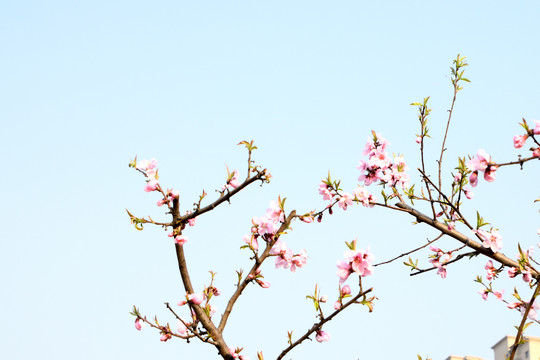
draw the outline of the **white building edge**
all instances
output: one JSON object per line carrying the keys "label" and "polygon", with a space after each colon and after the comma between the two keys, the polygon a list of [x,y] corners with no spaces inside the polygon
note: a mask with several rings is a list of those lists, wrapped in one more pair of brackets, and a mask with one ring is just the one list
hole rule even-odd
{"label": "white building edge", "polygon": [[[514,360],[540,360],[540,337],[524,336],[525,343],[520,345],[519,345],[515,355]],[[506,360],[509,354],[509,350],[514,343],[515,339],[515,336],[506,336],[492,346],[494,353],[494,360]],[[486,360],[479,357],[466,355],[468,356],[463,357],[451,355],[445,360]]]}

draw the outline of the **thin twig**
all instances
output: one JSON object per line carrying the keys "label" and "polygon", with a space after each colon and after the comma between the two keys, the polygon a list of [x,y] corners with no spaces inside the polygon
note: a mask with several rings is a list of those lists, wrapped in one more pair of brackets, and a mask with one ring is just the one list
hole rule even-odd
{"label": "thin twig", "polygon": [[305,334],[296,341],[290,345],[280,353],[276,360],[282,359],[288,352],[308,338],[311,334],[315,332],[319,329],[327,322],[331,321],[332,319],[346,308],[357,301],[360,297],[364,296],[373,290],[373,288],[372,288],[360,293],[353,297],[350,301],[345,304],[339,309],[335,311],[328,317],[320,320],[319,322],[314,324]]}

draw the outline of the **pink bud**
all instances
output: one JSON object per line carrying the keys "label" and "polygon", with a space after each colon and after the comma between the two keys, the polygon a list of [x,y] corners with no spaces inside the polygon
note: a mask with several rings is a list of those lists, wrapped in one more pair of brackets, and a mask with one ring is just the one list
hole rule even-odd
{"label": "pink bud", "polygon": [[177,330],[180,335],[185,336],[187,335],[187,328],[184,324],[184,323],[179,320],[177,322]]}
{"label": "pink bud", "polygon": [[533,134],[538,135],[540,134],[540,121],[534,120],[535,124],[535,128],[533,130]]}
{"label": "pink bud", "polygon": [[416,140],[416,143],[420,144],[421,142],[421,137],[419,136],[417,136],[415,142]]}
{"label": "pink bud", "polygon": [[186,236],[181,235],[177,235],[175,238],[175,243],[180,245],[184,245],[188,240]]}
{"label": "pink bud", "polygon": [[341,292],[344,296],[345,295],[351,294],[351,290],[349,285],[346,285],[341,288]]}
{"label": "pink bud", "polygon": [[135,327],[139,332],[142,328],[143,324],[140,320],[142,319],[137,318],[135,321]]}
{"label": "pink bud", "polygon": [[316,340],[319,342],[329,341],[330,339],[330,334],[326,332],[321,330],[317,330],[316,333]]}
{"label": "pink bud", "polygon": [[319,302],[324,303],[326,303],[328,298],[326,295],[323,295],[319,300]]}
{"label": "pink bud", "polygon": [[526,135],[515,135],[513,138],[514,147],[517,148],[522,148],[525,143],[528,137],[528,134],[524,134]]}
{"label": "pink bud", "polygon": [[471,185],[471,186],[476,187],[478,182],[478,173],[479,172],[475,171],[469,176],[469,181]]}
{"label": "pink bud", "polygon": [[257,279],[258,280],[256,280],[259,285],[263,288],[268,288],[270,287],[270,283],[268,282]]}
{"label": "pink bud", "polygon": [[467,199],[473,199],[474,195],[473,191],[467,187],[463,188],[463,190]]}
{"label": "pink bud", "polygon": [[334,305],[334,309],[337,310],[341,308],[341,303],[338,301],[336,301]]}
{"label": "pink bud", "polygon": [[144,188],[145,191],[148,192],[154,191],[156,190],[159,183],[159,180],[154,179],[149,181],[148,181]]}

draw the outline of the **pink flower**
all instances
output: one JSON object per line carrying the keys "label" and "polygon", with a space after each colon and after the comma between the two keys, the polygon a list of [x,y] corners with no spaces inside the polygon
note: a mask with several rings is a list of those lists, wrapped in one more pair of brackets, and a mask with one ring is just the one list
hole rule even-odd
{"label": "pink flower", "polygon": [[497,291],[492,292],[497,299],[502,301],[504,299],[502,299],[504,292],[504,290],[499,291],[501,292]]}
{"label": "pink flower", "polygon": [[157,202],[157,206],[160,207],[169,201],[166,199],[162,199]]}
{"label": "pink flower", "polygon": [[276,232],[276,228],[275,230],[274,225],[275,224],[274,220],[266,216],[264,217],[255,217],[252,219],[252,223],[257,227],[257,233],[262,236],[263,235],[267,234],[272,235]]}
{"label": "pink flower", "polygon": [[193,303],[194,304],[199,305],[204,301],[205,297],[206,296],[202,293],[198,293],[200,294],[187,294],[187,300]]}
{"label": "pink flower", "polygon": [[330,341],[330,334],[326,332],[321,330],[317,330],[316,333],[316,340],[319,342]]}
{"label": "pink flower", "polygon": [[474,158],[468,161],[467,166],[473,173],[470,175],[469,180],[472,186],[474,187],[477,185],[477,181],[478,171],[484,172],[484,179],[489,182],[495,181],[497,166],[491,164],[491,159],[490,155],[486,153],[483,149],[479,149],[477,154]]}
{"label": "pink flower", "polygon": [[228,176],[226,184],[222,186],[222,190],[224,191],[230,187],[235,188],[237,188],[239,185],[239,175],[237,170],[232,171],[234,172],[228,174]]}
{"label": "pink flower", "polygon": [[182,235],[177,235],[175,238],[175,243],[179,245],[184,245],[188,240],[186,236]]}
{"label": "pink flower", "polygon": [[276,257],[275,266],[277,268],[287,268],[291,267],[293,255],[292,250],[287,247],[286,243],[278,239],[270,251],[270,255],[279,255]]}
{"label": "pink flower", "polygon": [[540,121],[534,120],[535,124],[535,127],[533,131],[533,134],[538,135],[540,134]]}
{"label": "pink flower", "polygon": [[279,222],[284,221],[284,213],[280,206],[279,202],[274,200],[270,202],[269,207],[267,210],[267,217],[272,220],[272,222],[276,223]]}
{"label": "pink flower", "polygon": [[446,266],[442,266],[438,268],[437,273],[437,274],[441,276],[441,278],[445,279],[447,275],[447,271]]}
{"label": "pink flower", "polygon": [[510,309],[513,309],[521,307],[521,303],[516,302],[508,304],[508,306],[506,306]]}
{"label": "pink flower", "polygon": [[515,135],[513,138],[514,147],[517,148],[522,148],[525,143],[528,137],[528,134],[523,134],[525,135]]}
{"label": "pink flower", "polygon": [[362,186],[358,186],[354,191],[353,189],[354,200],[359,201],[361,202],[363,206],[369,207],[373,207],[375,202],[377,201],[376,197],[370,194],[366,188]]}
{"label": "pink flower", "polygon": [[143,160],[139,162],[136,166],[136,168],[143,171],[152,170],[156,168],[158,164],[157,160],[153,158],[154,159],[148,160]]}
{"label": "pink flower", "polygon": [[490,248],[494,253],[502,249],[502,237],[497,230],[492,228],[489,232],[480,229],[476,230],[472,230],[481,238],[483,242],[483,246],[486,248]]}
{"label": "pink flower", "polygon": [[491,159],[490,155],[486,153],[484,149],[479,149],[475,157],[467,162],[467,167],[472,171],[485,171],[488,165],[491,161]]}
{"label": "pink flower", "polygon": [[526,270],[522,271],[522,278],[526,283],[530,283],[532,279],[532,277],[529,270]]}
{"label": "pink flower", "polygon": [[373,274],[373,270],[372,263],[374,261],[374,257],[370,252],[369,254],[369,247],[368,250],[361,249],[359,250],[349,250],[345,251],[344,257],[351,265],[352,270],[360,276],[368,276]]}
{"label": "pink flower", "polygon": [[368,140],[365,146],[363,154],[371,156],[377,152],[383,152],[390,143],[385,139],[382,137],[380,133],[376,133],[372,132],[373,134],[373,139],[368,139]]}
{"label": "pink flower", "polygon": [[463,190],[464,193],[468,200],[469,199],[473,199],[474,195],[473,191],[469,188],[468,187],[464,187]]}
{"label": "pink flower", "polygon": [[246,244],[250,246],[250,248],[257,252],[258,249],[258,243],[257,238],[251,235],[245,235],[243,239]]}
{"label": "pink flower", "polygon": [[144,321],[143,323],[140,318],[137,318],[135,321],[135,328],[139,331],[143,328],[145,324],[144,325]]}
{"label": "pink flower", "polygon": [[337,265],[338,269],[337,274],[340,279],[340,285],[344,283],[353,271],[350,262],[349,262],[342,260],[338,260]]}
{"label": "pink flower", "polygon": [[482,298],[485,300],[487,300],[489,292],[490,292],[490,290],[486,288],[479,290],[478,293],[481,294]]}
{"label": "pink flower", "polygon": [[[537,316],[537,311],[540,307],[536,300],[536,298],[531,307],[528,316],[528,318],[532,320],[536,320]],[[527,302],[523,302],[522,305],[524,306],[520,306],[521,315],[523,316],[529,303]]]}
{"label": "pink flower", "polygon": [[165,342],[172,338],[172,335],[168,333],[163,333],[160,338],[160,342],[161,341]]}
{"label": "pink flower", "polygon": [[185,324],[182,321],[178,320],[177,323],[177,331],[180,335],[185,336],[187,335],[187,328]]}
{"label": "pink flower", "polygon": [[307,259],[306,252],[303,248],[303,250],[301,250],[300,254],[294,255],[291,260],[291,271],[295,273],[296,267],[300,268],[304,266],[307,262]]}
{"label": "pink flower", "polygon": [[487,280],[491,280],[493,279],[495,274],[496,274],[496,270],[491,260],[489,260],[486,264],[484,268],[487,270],[487,277],[486,275]]}
{"label": "pink flower", "polygon": [[493,165],[489,165],[485,171],[484,174],[484,179],[489,182],[493,182],[495,180],[496,176],[496,174],[497,166]]}
{"label": "pink flower", "polygon": [[350,193],[346,192],[342,192],[338,205],[344,210],[347,210],[347,207],[353,204],[352,197]]}
{"label": "pink flower", "polygon": [[322,180],[321,183],[319,185],[319,194],[323,196],[323,200],[331,200],[333,196],[330,192],[328,186]]}
{"label": "pink flower", "polygon": [[516,277],[518,275],[519,271],[517,268],[513,267],[509,269],[508,272],[509,277],[512,278]]}
{"label": "pink flower", "polygon": [[144,188],[145,191],[148,192],[154,191],[157,189],[159,182],[159,180],[155,179],[151,180],[149,180],[146,184]]}

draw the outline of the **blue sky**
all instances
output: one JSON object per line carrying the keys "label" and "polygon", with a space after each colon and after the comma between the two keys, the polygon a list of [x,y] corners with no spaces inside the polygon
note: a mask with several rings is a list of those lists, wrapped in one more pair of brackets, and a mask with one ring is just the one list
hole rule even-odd
{"label": "blue sky", "polygon": [[[517,158],[511,138],[520,131],[520,119],[539,119],[540,81],[537,19],[540,7],[536,2],[348,1],[155,1],[20,1],[0,4],[0,118],[2,122],[0,149],[7,164],[0,188],[2,225],[0,247],[2,282],[0,343],[8,359],[79,359],[214,358],[214,349],[196,343],[160,342],[158,334],[148,330],[138,333],[128,312],[135,303],[145,314],[171,320],[162,302],[176,303],[183,295],[172,244],[161,229],[148,227],[141,233],[131,227],[124,208],[140,215],[166,220],[163,210],[156,207],[157,195],[143,192],[144,179],[126,166],[132,157],[159,159],[162,184],[179,189],[186,210],[204,188],[212,198],[225,179],[226,167],[244,169],[247,156],[236,143],[253,139],[258,146],[254,159],[274,175],[271,184],[251,187],[228,204],[202,218],[186,234],[191,239],[186,248],[194,283],[200,288],[209,281],[208,270],[218,271],[216,280],[223,293],[216,303],[220,310],[233,290],[234,270],[249,267],[248,255],[238,249],[253,217],[262,215],[271,199],[287,197],[287,208],[308,211],[323,206],[316,187],[329,170],[350,191],[356,186],[357,164],[372,128],[390,140],[392,152],[404,154],[412,170],[419,166],[416,109],[408,104],[431,95],[430,167],[434,169],[451,99],[449,67],[458,52],[468,57],[467,77],[472,80],[459,95],[445,155],[447,180],[457,158],[484,148],[499,162]],[[383,358],[416,358],[417,352],[440,360],[451,354],[492,357],[490,347],[514,328],[520,317],[494,300],[482,301],[473,278],[484,273],[484,259],[476,259],[450,267],[447,280],[433,274],[411,277],[400,262],[377,268],[374,277],[365,280],[379,299],[372,314],[358,306],[324,328],[333,335],[329,343],[310,342],[289,355],[295,359],[340,357],[344,359]],[[232,346],[242,346],[253,360],[258,349],[273,359],[286,344],[286,330],[298,335],[314,323],[314,312],[305,298],[317,283],[332,300],[338,291],[335,262],[343,256],[344,242],[357,238],[361,246],[370,246],[377,259],[382,261],[420,244],[435,233],[423,225],[411,226],[412,218],[385,210],[355,207],[325,219],[322,224],[295,224],[286,241],[294,250],[305,248],[310,258],[307,266],[293,274],[268,264],[263,270],[271,289],[250,288],[238,304],[225,334]],[[537,244],[538,210],[538,164],[527,164],[523,172],[516,168],[500,170],[496,183],[480,183],[465,212],[473,217],[477,210],[503,234],[505,254],[514,257],[518,241],[525,246]],[[516,282],[503,278],[495,284],[510,293]],[[427,264],[427,252],[417,256]],[[445,239],[440,247],[455,245]],[[528,334],[540,335],[533,326]]]}

